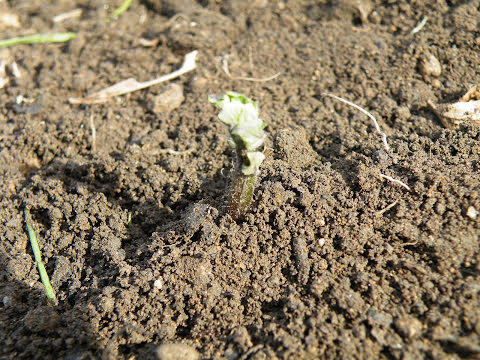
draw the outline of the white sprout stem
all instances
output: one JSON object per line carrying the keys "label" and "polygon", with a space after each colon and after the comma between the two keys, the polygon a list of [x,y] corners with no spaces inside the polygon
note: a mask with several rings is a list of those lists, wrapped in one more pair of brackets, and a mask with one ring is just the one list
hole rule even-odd
{"label": "white sprout stem", "polygon": [[369,117],[373,122],[377,132],[381,135],[385,150],[388,151],[390,150],[390,146],[388,145],[387,138],[386,134],[382,131],[377,121],[373,115],[364,109],[350,101],[329,93],[325,94],[325,95],[333,98],[346,104],[351,106],[360,111]]}

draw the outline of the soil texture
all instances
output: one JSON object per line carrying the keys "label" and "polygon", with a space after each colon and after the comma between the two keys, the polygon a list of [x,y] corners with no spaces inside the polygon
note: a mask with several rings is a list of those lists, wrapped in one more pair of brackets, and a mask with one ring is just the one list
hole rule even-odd
{"label": "soil texture", "polygon": [[[78,36],[67,43],[26,45],[0,49],[0,77],[9,79],[0,91],[0,359],[229,359],[479,359],[480,351],[480,128],[467,121],[447,130],[426,102],[441,104],[455,102],[480,80],[480,6],[478,1],[278,0],[137,0],[117,20],[106,21],[121,1],[87,0],[38,1],[18,0],[0,2],[1,13],[16,16],[18,24],[0,18],[2,38],[38,33],[73,31]],[[228,146],[228,134],[206,96],[233,90],[258,100],[261,117],[267,124],[266,153],[250,210],[243,220],[233,221],[225,212],[234,154]],[[86,96],[130,77],[144,82],[179,69],[186,54],[198,49],[196,69],[166,83],[110,99],[105,104],[85,105],[70,104],[69,98]],[[47,303],[25,226],[24,209],[30,212],[47,270],[59,304]],[[385,143],[369,116],[327,95],[340,96],[371,112],[386,136]],[[58,22],[53,17],[75,9],[79,12]]]}

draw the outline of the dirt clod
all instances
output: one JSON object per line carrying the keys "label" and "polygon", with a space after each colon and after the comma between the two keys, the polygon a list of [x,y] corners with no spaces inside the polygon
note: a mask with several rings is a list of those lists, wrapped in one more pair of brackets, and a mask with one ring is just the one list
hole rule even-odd
{"label": "dirt clod", "polygon": [[396,329],[402,337],[410,339],[416,337],[418,337],[421,333],[422,327],[422,323],[416,318],[408,315],[399,317],[394,320],[394,325]]}
{"label": "dirt clod", "polygon": [[430,76],[436,77],[440,76],[442,72],[442,68],[440,63],[438,59],[432,54],[428,52],[425,52],[421,57],[418,62],[418,67],[419,71],[422,75],[427,77]]}
{"label": "dirt clod", "polygon": [[301,284],[307,284],[308,280],[310,268],[310,264],[308,258],[308,251],[305,239],[301,238],[294,238],[292,242],[292,250],[295,257],[296,264],[298,273],[298,279]]}
{"label": "dirt clod", "polygon": [[170,344],[163,344],[158,347],[156,351],[157,357],[158,360],[198,360],[200,357],[198,352],[192,347],[188,345],[184,344],[176,343]]}
{"label": "dirt clod", "polygon": [[25,315],[24,319],[24,323],[27,328],[31,331],[36,332],[46,332],[55,330],[61,319],[59,314],[49,306],[41,306],[31,310]]}
{"label": "dirt clod", "polygon": [[183,87],[177,84],[170,84],[165,86],[159,94],[154,97],[152,109],[154,113],[161,114],[167,114],[174,110],[180,106],[184,100]]}

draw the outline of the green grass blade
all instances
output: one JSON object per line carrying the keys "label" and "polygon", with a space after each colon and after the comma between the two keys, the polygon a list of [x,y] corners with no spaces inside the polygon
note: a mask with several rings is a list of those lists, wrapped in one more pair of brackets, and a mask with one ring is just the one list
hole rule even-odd
{"label": "green grass blade", "polygon": [[53,287],[52,287],[47,273],[41,258],[41,254],[36,235],[35,231],[33,227],[29,222],[30,214],[26,208],[24,211],[25,220],[28,234],[32,248],[34,256],[39,272],[41,280],[45,288],[46,294],[47,299],[57,304],[57,301]]}
{"label": "green grass blade", "polygon": [[65,33],[58,33],[40,34],[36,34],[0,40],[0,47],[7,47],[24,44],[31,44],[54,43],[65,42],[70,40],[76,37],[76,33],[70,32]]}
{"label": "green grass blade", "polygon": [[128,9],[133,2],[133,0],[124,0],[122,4],[117,8],[114,10],[111,16],[112,19],[116,19],[117,18],[124,12]]}

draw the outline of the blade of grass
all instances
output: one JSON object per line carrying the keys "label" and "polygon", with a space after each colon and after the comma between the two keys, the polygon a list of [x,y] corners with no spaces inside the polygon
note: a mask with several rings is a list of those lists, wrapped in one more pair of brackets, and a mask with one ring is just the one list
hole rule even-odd
{"label": "blade of grass", "polygon": [[53,287],[52,287],[47,273],[41,258],[41,254],[36,235],[35,231],[33,227],[29,221],[30,217],[29,211],[26,208],[24,211],[24,216],[26,224],[28,234],[32,248],[34,256],[39,272],[41,280],[45,288],[46,296],[48,300],[56,304],[57,301]]}
{"label": "blade of grass", "polygon": [[133,0],[124,0],[122,4],[114,10],[109,20],[116,19],[124,12],[128,9],[133,2]]}
{"label": "blade of grass", "polygon": [[7,47],[24,44],[31,44],[52,43],[65,42],[70,40],[76,37],[76,33],[70,32],[65,33],[58,33],[40,34],[36,34],[0,40],[0,47]]}

